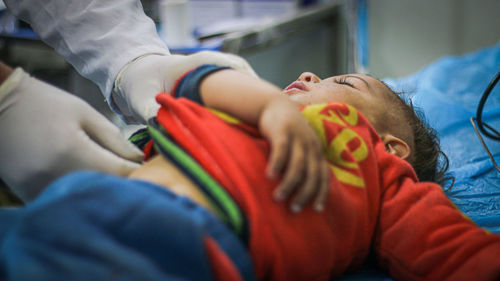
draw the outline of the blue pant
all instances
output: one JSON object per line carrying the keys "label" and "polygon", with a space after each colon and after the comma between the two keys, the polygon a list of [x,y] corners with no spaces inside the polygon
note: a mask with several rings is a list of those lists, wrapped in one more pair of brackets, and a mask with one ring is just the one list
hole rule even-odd
{"label": "blue pant", "polygon": [[126,179],[95,172],[76,172],[62,178],[50,185],[35,201],[20,209],[0,209],[0,280],[7,280],[214,280],[213,271],[204,246],[204,239],[210,236],[231,260],[245,281],[255,279],[250,258],[244,244],[225,225],[206,210],[186,198],[178,196],[165,189],[143,181]]}

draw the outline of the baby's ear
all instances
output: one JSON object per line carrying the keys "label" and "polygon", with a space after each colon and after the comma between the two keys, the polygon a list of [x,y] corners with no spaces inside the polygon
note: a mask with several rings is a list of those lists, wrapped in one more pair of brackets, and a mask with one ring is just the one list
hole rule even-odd
{"label": "baby's ear", "polygon": [[411,150],[410,147],[405,141],[390,134],[385,134],[387,135],[382,136],[382,140],[385,145],[386,149],[386,151],[408,161],[411,154]]}

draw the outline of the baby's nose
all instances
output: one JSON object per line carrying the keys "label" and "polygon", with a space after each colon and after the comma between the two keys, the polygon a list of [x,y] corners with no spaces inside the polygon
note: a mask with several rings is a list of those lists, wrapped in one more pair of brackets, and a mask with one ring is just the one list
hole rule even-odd
{"label": "baby's nose", "polygon": [[313,73],[309,72],[305,72],[301,74],[297,80],[303,82],[308,82],[319,83],[321,80],[318,76]]}

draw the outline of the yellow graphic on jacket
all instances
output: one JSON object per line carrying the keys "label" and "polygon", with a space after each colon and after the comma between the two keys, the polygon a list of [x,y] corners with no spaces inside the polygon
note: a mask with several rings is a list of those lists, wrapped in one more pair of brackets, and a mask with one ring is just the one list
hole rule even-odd
{"label": "yellow graphic on jacket", "polygon": [[327,104],[309,105],[302,110],[303,114],[318,135],[325,151],[327,159],[330,161],[330,168],[337,179],[342,182],[356,187],[365,188],[365,182],[361,175],[359,167],[359,163],[367,158],[369,151],[364,139],[356,132],[349,127],[358,125],[358,113],[356,109],[348,105],[340,103],[331,103]]}
{"label": "yellow graphic on jacket", "polygon": [[218,110],[211,108],[209,108],[207,109],[216,115],[221,119],[227,123],[230,124],[237,124],[242,122],[238,119],[228,114]]}
{"label": "yellow graphic on jacket", "polygon": [[[330,103],[326,104],[309,105],[302,110],[302,113],[314,130],[322,143],[327,158],[330,162],[330,168],[337,179],[342,182],[356,187],[365,188],[365,182],[361,175],[359,167],[359,163],[368,157],[369,150],[363,138],[356,132],[348,127],[357,125],[359,117],[357,110],[352,106],[341,103]],[[250,133],[254,131],[258,132],[256,129],[227,114],[211,108],[209,110],[227,123],[240,128]]]}
{"label": "yellow graphic on jacket", "polygon": [[218,110],[211,108],[206,108],[226,123],[234,127],[239,129],[252,136],[259,137],[260,137],[260,133],[258,129],[254,126],[249,125],[242,121],[228,114]]}

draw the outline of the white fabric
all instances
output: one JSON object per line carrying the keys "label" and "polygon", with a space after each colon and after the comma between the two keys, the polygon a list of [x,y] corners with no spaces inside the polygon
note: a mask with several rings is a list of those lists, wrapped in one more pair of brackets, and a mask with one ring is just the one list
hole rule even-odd
{"label": "white fabric", "polygon": [[76,97],[30,76],[18,67],[0,87],[0,155],[0,176],[22,200],[27,201],[34,199],[48,183],[69,172],[84,169],[96,170],[119,175],[126,175],[139,166],[137,162],[142,160],[142,153],[124,138],[117,127],[96,111],[88,104]]}
{"label": "white fabric", "polygon": [[158,35],[153,21],[145,15],[140,0],[5,0],[5,3],[14,15],[30,23],[34,30],[44,42],[51,46],[81,74],[93,81],[98,85],[108,101],[112,90],[114,79],[122,67],[134,59],[147,53],[153,53],[170,54],[168,49]]}

